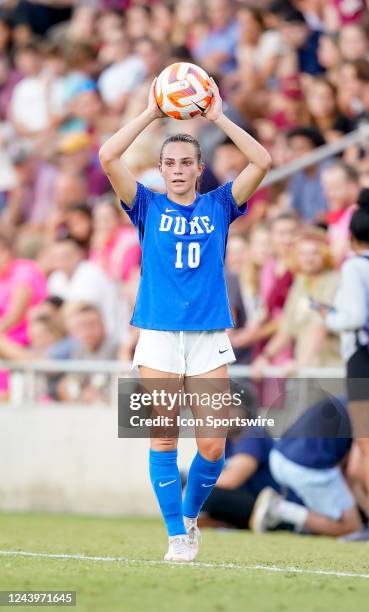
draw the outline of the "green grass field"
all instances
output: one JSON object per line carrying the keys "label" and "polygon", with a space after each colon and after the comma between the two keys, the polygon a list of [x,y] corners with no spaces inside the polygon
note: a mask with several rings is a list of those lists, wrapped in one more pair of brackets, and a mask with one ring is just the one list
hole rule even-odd
{"label": "green grass field", "polygon": [[[0,519],[0,590],[77,590],[77,605],[74,609],[91,612],[133,611],[184,612],[196,609],[203,611],[297,612],[367,611],[369,607],[369,544],[346,544],[323,538],[300,537],[285,533],[262,535],[255,535],[243,532],[203,530],[202,550],[195,564],[188,565],[168,564],[161,561],[166,550],[166,537],[161,521],[154,519],[120,518],[105,518],[52,514],[18,514],[2,513]],[[121,557],[121,559],[101,560],[14,556],[3,554],[3,551],[27,551],[37,553],[61,553],[103,557]],[[352,573],[356,576],[345,576],[338,573]],[[30,609],[23,606],[16,607],[21,610]]]}

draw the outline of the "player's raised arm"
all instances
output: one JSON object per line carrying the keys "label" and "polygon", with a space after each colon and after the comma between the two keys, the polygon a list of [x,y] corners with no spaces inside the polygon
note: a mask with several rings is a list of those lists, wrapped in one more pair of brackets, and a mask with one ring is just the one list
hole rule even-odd
{"label": "player's raised arm", "polygon": [[163,116],[163,114],[158,107],[154,96],[154,92],[155,80],[154,80],[150,89],[147,108],[137,117],[125,125],[102,145],[99,152],[99,156],[101,164],[114,190],[118,196],[127,206],[131,206],[136,195],[137,187],[137,183],[134,177],[121,158],[127,149],[143,130],[154,120]]}
{"label": "player's raised arm", "polygon": [[232,188],[232,193],[235,200],[239,206],[245,203],[248,198],[253,194],[270,168],[272,163],[271,156],[265,148],[250,135],[224,115],[222,109],[222,102],[217,85],[213,79],[211,79],[213,98],[210,108],[204,116],[209,120],[213,121],[234,143],[248,159],[249,163],[246,167],[234,181]]}

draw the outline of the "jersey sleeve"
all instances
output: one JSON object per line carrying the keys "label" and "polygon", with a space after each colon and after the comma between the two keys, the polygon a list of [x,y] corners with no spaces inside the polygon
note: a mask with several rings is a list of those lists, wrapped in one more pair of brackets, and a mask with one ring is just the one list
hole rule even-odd
{"label": "jersey sleeve", "polygon": [[233,196],[232,192],[232,188],[233,182],[229,182],[219,187],[212,192],[213,196],[221,205],[224,211],[228,225],[229,225],[239,217],[245,215],[247,212],[247,202],[246,202],[240,206],[238,206]]}
{"label": "jersey sleeve", "polygon": [[146,218],[148,207],[153,197],[153,193],[142,184],[137,181],[137,190],[136,195],[131,207],[128,207],[121,199],[121,206],[128,215],[130,219],[135,226],[139,228],[140,225],[145,225]]}

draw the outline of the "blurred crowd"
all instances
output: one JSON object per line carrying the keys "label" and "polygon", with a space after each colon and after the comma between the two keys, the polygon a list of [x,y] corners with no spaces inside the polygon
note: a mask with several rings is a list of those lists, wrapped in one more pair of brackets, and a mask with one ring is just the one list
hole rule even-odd
{"label": "blurred crowd", "polygon": [[[107,137],[145,108],[148,90],[154,76],[173,61],[193,61],[207,70],[219,83],[226,114],[257,137],[269,149],[276,167],[304,156],[325,143],[331,143],[359,127],[369,116],[369,3],[362,0],[176,0],[53,0],[3,0],[0,5],[0,358],[21,361],[37,359],[110,359],[131,361],[139,331],[129,326],[140,274],[140,250],[135,230],[119,207],[98,161],[98,150]],[[331,304],[338,284],[342,262],[350,255],[349,224],[360,190],[369,187],[369,147],[352,145],[341,154],[294,173],[291,177],[258,191],[249,203],[249,215],[233,224],[227,250],[228,290],[236,328],[229,333],[240,364],[252,364],[257,376],[268,363],[280,365],[287,374],[302,366],[342,366],[338,336],[328,332],[310,300]],[[157,166],[160,145],[165,136],[182,130],[199,138],[206,167],[200,188],[204,192],[235,178],[248,161],[216,127],[200,118],[181,122],[170,120],[154,122],[126,153],[126,162],[139,181],[154,190],[163,191],[163,182]],[[106,380],[100,376],[51,376],[44,390],[45,399],[95,401],[106,396]],[[10,391],[7,372],[0,375],[0,394],[4,399]]]}

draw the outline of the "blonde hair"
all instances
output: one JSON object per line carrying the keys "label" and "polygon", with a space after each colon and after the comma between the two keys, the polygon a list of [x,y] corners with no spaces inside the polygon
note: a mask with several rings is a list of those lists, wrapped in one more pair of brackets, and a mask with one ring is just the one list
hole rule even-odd
{"label": "blonde hair", "polygon": [[[263,264],[260,265],[249,257],[246,262],[240,276],[241,285],[247,287],[250,295],[255,296],[259,294],[260,282],[260,274]],[[269,233],[269,229],[267,225],[263,223],[258,223],[251,228],[247,238],[245,241],[249,246],[253,236],[258,232],[263,231],[261,232]]]}
{"label": "blonde hair", "polygon": [[313,226],[306,226],[299,231],[297,235],[291,260],[291,271],[295,274],[302,273],[297,260],[297,251],[299,244],[304,241],[314,242],[319,245],[321,254],[323,261],[322,271],[331,270],[335,268],[335,263],[326,232],[321,228]]}

